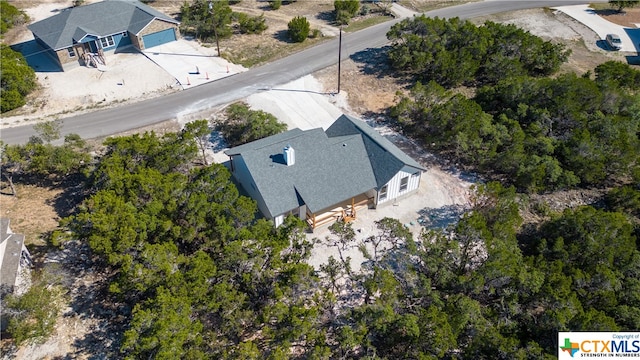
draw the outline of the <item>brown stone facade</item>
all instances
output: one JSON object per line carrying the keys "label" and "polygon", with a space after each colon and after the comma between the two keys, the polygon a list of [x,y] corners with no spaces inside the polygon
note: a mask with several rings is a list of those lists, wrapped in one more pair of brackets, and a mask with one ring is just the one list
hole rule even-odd
{"label": "brown stone facade", "polygon": [[177,38],[179,38],[179,30],[177,25],[160,19],[156,19],[148,25],[136,36],[131,38],[132,44],[141,50],[144,50],[145,48],[142,38],[143,36],[154,33],[171,28],[174,28]]}
{"label": "brown stone facade", "polygon": [[77,61],[81,58],[82,52],[82,46],[80,45],[75,45],[73,46],[74,50],[74,55],[76,56],[71,57],[67,48],[61,49],[55,52],[61,64],[66,64],[72,62]]}
{"label": "brown stone facade", "polygon": [[83,56],[85,52],[85,44],[75,44],[71,47],[74,49],[74,55],[76,56],[71,57],[67,48],[56,51],[56,55],[63,69],[64,70],[68,70],[80,65],[84,65],[83,60]]}

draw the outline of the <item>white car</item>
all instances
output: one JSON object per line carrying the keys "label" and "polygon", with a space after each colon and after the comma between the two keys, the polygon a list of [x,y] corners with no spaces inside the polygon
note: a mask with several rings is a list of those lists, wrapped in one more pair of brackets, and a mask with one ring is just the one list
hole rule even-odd
{"label": "white car", "polygon": [[622,43],[620,37],[616,34],[607,34],[605,39],[609,47],[613,50],[620,50],[622,46]]}

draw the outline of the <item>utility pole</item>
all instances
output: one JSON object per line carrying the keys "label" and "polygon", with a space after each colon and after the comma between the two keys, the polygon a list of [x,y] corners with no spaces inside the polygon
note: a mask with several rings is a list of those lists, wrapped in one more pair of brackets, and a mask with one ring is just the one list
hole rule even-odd
{"label": "utility pole", "polygon": [[219,58],[220,56],[220,51],[219,40],[217,32],[217,28],[214,17],[213,8],[213,2],[210,0],[208,4],[210,14],[211,14],[213,27],[214,35],[216,40],[217,52]]}
{"label": "utility pole", "polygon": [[339,39],[339,43],[338,62],[338,79],[337,94],[341,93],[340,92],[341,78],[341,58],[342,38],[342,26],[340,26]]}

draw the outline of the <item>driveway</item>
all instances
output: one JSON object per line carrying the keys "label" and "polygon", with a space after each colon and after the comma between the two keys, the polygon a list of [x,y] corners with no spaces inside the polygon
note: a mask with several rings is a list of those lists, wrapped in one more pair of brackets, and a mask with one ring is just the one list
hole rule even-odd
{"label": "driveway", "polygon": [[224,59],[217,56],[217,52],[215,47],[209,48],[202,47],[193,40],[183,39],[178,40],[142,51],[144,55],[159,66],[176,79],[183,89],[199,85],[242,72],[248,70],[240,65],[230,63]]}
{"label": "driveway", "polygon": [[570,6],[564,6],[554,8],[573,18],[591,29],[602,39],[598,45],[601,49],[610,50],[604,40],[607,34],[612,33],[620,35],[622,43],[622,47],[620,51],[627,52],[640,52],[640,28],[635,29],[622,26],[608,21],[599,16],[587,5],[574,5]]}

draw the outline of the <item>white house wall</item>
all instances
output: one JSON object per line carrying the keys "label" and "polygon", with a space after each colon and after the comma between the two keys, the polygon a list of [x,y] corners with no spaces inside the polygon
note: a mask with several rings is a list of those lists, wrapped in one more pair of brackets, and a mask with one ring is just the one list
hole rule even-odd
{"label": "white house wall", "polygon": [[268,217],[270,213],[268,211],[265,203],[262,197],[255,184],[247,166],[242,156],[232,156],[232,162],[233,170],[232,172],[235,178],[240,184],[250,197],[255,200],[260,211],[265,217]]}
{"label": "white house wall", "polygon": [[[377,204],[382,204],[393,200],[402,196],[410,193],[418,189],[421,177],[421,171],[411,167],[406,166],[396,174],[387,184],[387,195],[386,199],[381,200],[378,196]],[[405,177],[409,177],[407,187],[407,189],[401,192],[400,190],[401,180]],[[381,189],[378,189],[378,195],[379,193]],[[417,176],[413,176],[413,175],[417,173]]]}

